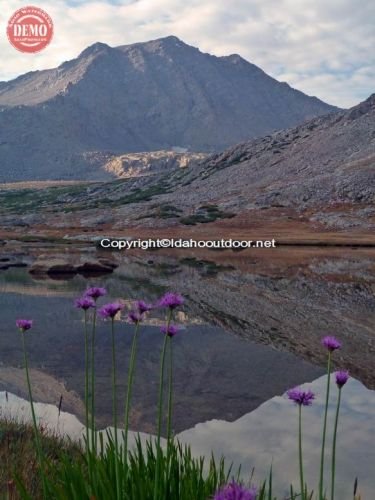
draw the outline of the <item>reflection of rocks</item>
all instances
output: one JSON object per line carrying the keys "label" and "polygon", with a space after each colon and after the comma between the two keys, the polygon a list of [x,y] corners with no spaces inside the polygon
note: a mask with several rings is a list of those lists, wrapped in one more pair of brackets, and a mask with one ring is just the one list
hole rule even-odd
{"label": "reflection of rocks", "polygon": [[278,349],[289,351],[318,364],[324,364],[327,355],[320,345],[320,340],[324,335],[333,334],[342,340],[343,348],[334,358],[334,365],[349,369],[352,374],[359,378],[371,388],[375,387],[373,367],[375,353],[374,340],[374,297],[369,283],[338,283],[322,280],[314,280],[302,275],[292,280],[281,277],[272,278],[234,272],[220,275],[216,281],[197,286],[189,282],[187,286],[193,310],[225,328],[233,331],[242,337],[274,346]]}
{"label": "reflection of rocks", "polygon": [[4,270],[8,269],[12,267],[25,267],[28,265],[23,261],[22,257],[17,256],[11,254],[7,255],[2,254],[0,257],[0,270]]}
{"label": "reflection of rocks", "polygon": [[43,274],[52,275],[70,275],[74,274],[91,275],[99,275],[113,272],[117,265],[107,259],[102,258],[98,259],[87,259],[82,258],[77,262],[72,258],[64,259],[56,257],[46,256],[42,256],[32,264],[29,271],[32,274],[39,275]]}
{"label": "reflection of rocks", "polygon": [[101,259],[97,261],[87,261],[80,265],[76,266],[76,272],[84,275],[92,273],[111,273],[117,266],[117,265],[108,260]]}
{"label": "reflection of rocks", "polygon": [[[166,273],[168,262],[172,267],[176,261],[158,256],[154,256],[152,264],[148,265],[141,259],[132,259],[131,264],[132,279],[142,280],[147,276],[153,283],[163,284],[171,289],[183,291],[188,297],[186,306],[190,315],[195,315],[235,333],[243,338],[265,344],[269,344],[280,350],[292,352],[319,365],[324,365],[326,353],[321,347],[320,338],[327,334],[334,334],[343,341],[343,348],[334,358],[336,366],[345,367],[370,388],[375,388],[375,376],[373,372],[375,309],[374,293],[375,289],[374,255],[372,250],[365,251],[345,249],[341,250],[333,249],[330,257],[329,249],[323,258],[306,248],[307,256],[304,263],[298,261],[299,253],[290,248],[289,253],[294,252],[295,260],[279,259],[280,250],[276,250],[274,259],[265,260],[252,258],[253,253],[238,258],[220,259],[214,279],[198,266],[184,265],[179,268],[179,272]],[[117,273],[129,273],[129,259],[125,258],[126,265],[118,267]],[[229,262],[233,268],[223,265]],[[164,268],[164,275],[159,271]]]}
{"label": "reflection of rocks", "polygon": [[75,274],[75,267],[71,264],[62,259],[56,258],[46,258],[46,259],[42,257],[31,265],[29,272],[32,274],[52,274],[56,273],[67,274]]}
{"label": "reflection of rocks", "polygon": [[[73,391],[68,391],[62,383],[57,381],[55,378],[39,370],[31,369],[30,376],[32,385],[33,397],[36,401],[46,403],[56,404],[58,407],[61,397],[62,401],[61,410],[71,412],[81,417],[84,415],[84,404],[78,395]],[[0,367],[0,391],[7,391],[23,398],[28,399],[28,393],[25,375],[25,370],[11,367]]]}

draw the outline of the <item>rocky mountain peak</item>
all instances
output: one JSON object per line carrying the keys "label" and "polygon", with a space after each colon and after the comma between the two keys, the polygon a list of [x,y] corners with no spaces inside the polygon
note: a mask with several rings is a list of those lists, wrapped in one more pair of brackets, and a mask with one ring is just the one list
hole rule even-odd
{"label": "rocky mountain peak", "polygon": [[247,61],[238,54],[231,54],[228,56],[226,56],[226,59],[234,64],[240,64],[247,63]]}
{"label": "rocky mountain peak", "polygon": [[165,37],[144,42],[136,42],[138,43],[123,45],[116,48],[120,49],[125,50],[129,48],[142,48],[150,52],[162,48],[171,48],[176,47],[182,49],[193,49],[198,50],[193,47],[185,43],[176,36],[171,35]]}
{"label": "rocky mountain peak", "polygon": [[114,47],[98,42],[88,47],[76,58],[62,64],[58,68],[31,73],[0,85],[0,106],[7,110],[0,114],[0,144],[0,178],[13,180],[27,178],[97,178],[104,165],[86,162],[92,153],[108,152],[116,156],[129,153],[179,149],[191,152],[214,152],[243,141],[298,124],[308,119],[329,113],[338,109],[279,82],[236,54],[223,58],[204,53],[172,35],[158,40]]}
{"label": "rocky mountain peak", "polygon": [[112,50],[113,50],[110,46],[104,43],[100,42],[95,42],[97,43],[92,44],[82,51],[78,57],[78,59],[83,58],[87,58],[85,57],[96,55],[99,53],[108,53]]}

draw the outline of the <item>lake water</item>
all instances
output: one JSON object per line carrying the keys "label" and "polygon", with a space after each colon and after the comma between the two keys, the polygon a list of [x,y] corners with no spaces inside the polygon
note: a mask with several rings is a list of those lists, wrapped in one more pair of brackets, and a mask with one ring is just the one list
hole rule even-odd
{"label": "lake water", "polygon": [[[325,360],[326,354],[320,345],[321,336],[332,333],[343,341],[343,349],[336,354],[335,366],[349,369],[353,377],[344,389],[338,449],[338,499],[351,499],[354,480],[358,477],[362,498],[373,498],[375,454],[371,445],[375,420],[373,326],[375,322],[373,300],[373,261],[355,251],[315,254],[307,249],[292,257],[275,253],[267,263],[255,255],[216,256],[202,259],[192,255],[178,258],[157,253],[146,256],[116,256],[119,266],[113,274],[89,279],[75,275],[69,279],[33,278],[26,268],[11,268],[0,273],[2,319],[0,329],[0,409],[16,416],[28,411],[23,398],[27,396],[23,373],[21,343],[13,322],[19,317],[33,318],[35,322],[27,337],[35,399],[41,403],[40,412],[53,426],[56,405],[63,394],[63,411],[71,424],[61,424],[69,434],[79,433],[83,415],[83,325],[81,313],[72,306],[74,300],[89,284],[108,287],[109,296],[106,300],[125,299],[127,303],[139,298],[153,302],[168,289],[179,291],[186,296],[185,307],[175,320],[183,326],[181,332],[174,338],[175,384],[174,430],[180,439],[191,443],[195,454],[223,454],[236,465],[241,464],[244,477],[254,468],[256,482],[267,475],[271,464],[279,494],[284,494],[290,481],[298,485],[296,437],[298,411],[283,395],[288,388],[305,383],[318,394],[312,407],[304,409],[305,435],[304,439],[307,476],[313,488],[317,481]],[[162,335],[159,330],[164,315],[159,311],[152,314],[141,330],[131,421],[132,431],[150,434],[155,433],[158,374]],[[97,339],[97,400],[98,422],[103,429],[111,424],[111,406],[110,383],[111,361],[109,325],[100,321]],[[125,392],[126,369],[133,328],[127,324],[125,315],[116,322],[117,351],[119,366],[119,402],[121,406]]]}

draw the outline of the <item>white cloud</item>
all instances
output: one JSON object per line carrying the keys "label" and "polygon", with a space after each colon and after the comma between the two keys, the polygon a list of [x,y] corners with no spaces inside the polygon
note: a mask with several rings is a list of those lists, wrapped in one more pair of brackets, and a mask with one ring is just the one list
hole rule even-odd
{"label": "white cloud", "polygon": [[375,16],[375,3],[370,0],[317,0],[313,2],[309,0],[243,0],[196,0],[122,0],[112,1],[48,0],[38,1],[37,5],[49,12],[55,22],[55,37],[52,44],[40,54],[21,54],[11,47],[5,36],[7,21],[14,11],[26,3],[16,0],[9,0],[2,8],[0,24],[0,48],[1,52],[0,71],[0,80],[6,80],[28,71],[57,66],[63,61],[74,57],[92,42],[101,41],[114,46],[161,37],[173,34],[204,51],[219,55],[238,53],[270,74],[311,95],[316,95],[326,101],[344,107],[354,105],[374,91],[373,84],[375,79],[374,58],[375,32],[372,27]]}

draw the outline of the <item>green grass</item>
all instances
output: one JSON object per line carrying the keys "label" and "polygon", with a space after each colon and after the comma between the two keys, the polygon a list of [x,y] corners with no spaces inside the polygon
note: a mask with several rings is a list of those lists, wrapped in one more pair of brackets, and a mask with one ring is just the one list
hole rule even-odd
{"label": "green grass", "polygon": [[9,191],[6,190],[0,191],[0,198],[1,212],[8,214],[21,214],[44,211],[69,213],[87,209],[102,208],[113,208],[128,204],[151,201],[153,197],[167,193],[171,190],[167,178],[162,178],[155,184],[142,189],[138,188],[132,189],[122,197],[120,193],[127,181],[122,180],[99,184],[102,188],[96,193],[87,193],[87,185],[81,184],[73,186],[57,186],[40,189],[25,188]]}
{"label": "green grass", "polygon": [[[125,462],[120,453],[120,465],[119,469],[120,481],[120,498],[124,500],[152,500],[154,496],[154,481],[157,461],[159,460],[159,478],[157,492],[157,500],[206,500],[212,496],[216,489],[230,478],[231,469],[225,467],[224,460],[217,462],[213,459],[206,463],[203,458],[193,458],[190,448],[179,443],[170,444],[168,449],[162,449],[158,455],[156,444],[150,440],[143,446],[138,438],[135,448],[129,454],[129,460]],[[115,462],[115,451],[113,440],[110,438],[109,444],[103,447],[98,454],[90,453],[88,457],[82,454],[79,460],[72,460],[68,454],[61,454],[57,477],[48,478],[48,490],[49,498],[60,500],[88,500],[92,498],[110,500],[118,498],[116,491]],[[89,470],[93,471],[90,478]]]}
{"label": "green grass", "polygon": [[114,208],[129,204],[151,201],[154,196],[165,194],[169,192],[169,186],[163,183],[159,183],[141,190],[140,188],[132,189],[127,195],[112,199],[107,197],[103,198],[99,198],[95,201],[82,203],[65,207],[64,212],[71,212],[99,208]]}
{"label": "green grass", "polygon": [[44,189],[35,189],[27,188],[9,191],[5,190],[0,192],[0,203],[2,212],[9,213],[25,213],[34,211],[37,212],[45,209],[51,206],[65,204],[66,202],[63,198],[66,196],[75,196],[86,193],[87,187],[86,185],[78,185],[74,186],[49,187]]}
{"label": "green grass", "polygon": [[[39,474],[37,473],[38,463],[33,430],[31,426],[2,419],[0,422],[0,498],[7,498],[7,494],[9,489],[11,490],[16,476],[21,480],[34,500],[41,498],[41,487]],[[78,446],[67,439],[62,439],[58,437],[41,432],[41,440],[44,453],[47,458],[50,465],[50,479],[54,480],[54,468],[59,462],[63,453],[66,453],[74,459],[81,457],[81,452]]]}

